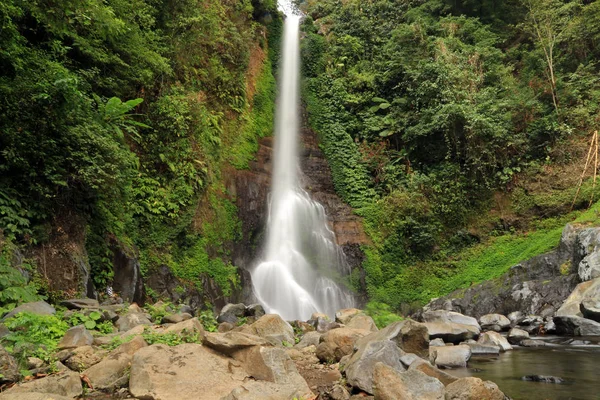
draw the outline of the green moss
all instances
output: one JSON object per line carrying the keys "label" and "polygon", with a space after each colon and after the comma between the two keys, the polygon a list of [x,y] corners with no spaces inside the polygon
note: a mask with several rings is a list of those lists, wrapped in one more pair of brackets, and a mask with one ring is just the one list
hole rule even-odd
{"label": "green moss", "polygon": [[258,139],[272,134],[274,121],[274,110],[276,86],[275,79],[272,72],[272,66],[269,57],[265,62],[256,83],[256,93],[254,94],[252,107],[242,115],[242,127],[234,133],[234,141],[228,150],[227,161],[237,169],[247,169],[249,161],[253,160],[256,153],[259,147]]}

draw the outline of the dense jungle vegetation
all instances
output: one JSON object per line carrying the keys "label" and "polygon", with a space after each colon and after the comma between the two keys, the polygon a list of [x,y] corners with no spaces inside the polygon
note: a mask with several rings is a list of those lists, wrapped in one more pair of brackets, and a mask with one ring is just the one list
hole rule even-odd
{"label": "dense jungle vegetation", "polygon": [[[526,0],[489,1],[485,0],[308,0],[300,5],[307,15],[303,28],[304,94],[312,127],[320,134],[324,150],[330,161],[337,192],[364,217],[365,226],[373,244],[365,247],[366,286],[370,299],[408,311],[411,305],[421,304],[455,289],[498,276],[515,263],[556,246],[563,223],[577,217],[571,210],[593,130],[598,129],[600,93],[600,1]],[[587,208],[595,191],[589,168],[573,209]],[[597,212],[593,210],[579,217],[580,221],[596,220]]]}
{"label": "dense jungle vegetation", "polygon": [[[336,191],[361,215],[372,244],[364,247],[366,287],[372,312],[407,311],[431,298],[504,273],[509,266],[556,246],[563,223],[575,220],[584,223],[597,220],[597,205],[586,211],[599,196],[589,167],[574,202],[592,133],[599,125],[600,79],[600,2],[585,0],[306,0],[297,4],[306,14],[302,32],[303,95],[312,128],[317,132],[332,169]],[[112,248],[137,249],[144,275],[164,264],[180,279],[199,290],[208,276],[226,296],[240,283],[237,269],[231,263],[228,244],[241,237],[235,202],[225,189],[224,180],[227,168],[246,169],[258,147],[257,139],[272,132],[278,38],[282,23],[274,0],[58,0],[0,0],[0,307],[62,293],[42,280],[29,280],[12,267],[14,246],[36,250],[54,246],[59,236],[83,242],[96,288],[103,289],[112,281]],[[33,258],[20,263],[24,269],[38,270]],[[349,279],[358,290],[360,270]]]}
{"label": "dense jungle vegetation", "polygon": [[97,289],[103,289],[112,280],[111,247],[115,243],[126,249],[139,248],[143,271],[167,264],[178,277],[200,287],[202,277],[211,276],[227,294],[239,279],[222,243],[235,240],[240,229],[235,206],[224,190],[222,172],[226,165],[244,169],[258,147],[257,138],[271,134],[275,85],[271,64],[276,61],[277,51],[269,51],[268,38],[276,43],[282,20],[273,0],[198,1],[194,0],[1,0],[0,7],[0,245],[2,252],[0,259],[0,306],[18,300],[30,300],[36,289],[46,289],[43,284],[16,290],[23,278],[9,266],[14,245],[42,248],[60,234],[83,238]]}

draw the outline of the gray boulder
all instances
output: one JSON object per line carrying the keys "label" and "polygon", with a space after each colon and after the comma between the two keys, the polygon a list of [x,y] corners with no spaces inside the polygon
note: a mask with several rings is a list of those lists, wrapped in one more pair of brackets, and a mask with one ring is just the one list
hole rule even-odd
{"label": "gray boulder", "polygon": [[218,323],[228,322],[234,325],[238,324],[238,319],[245,316],[246,311],[246,307],[243,303],[233,304],[229,303],[223,307],[220,313],[217,318]]}
{"label": "gray boulder", "polygon": [[429,336],[426,324],[419,323],[408,318],[407,320],[399,321],[391,324],[377,332],[371,333],[363,338],[359,339],[356,345],[357,350],[371,341],[378,341],[391,340],[404,352],[417,354],[422,357],[428,357],[429,351]]}
{"label": "gray boulder", "polygon": [[61,301],[60,304],[65,307],[72,310],[88,309],[90,308],[97,309],[101,306],[97,300],[88,298],[83,298],[81,299],[70,299]]}
{"label": "gray boulder", "polygon": [[312,345],[316,346],[315,347],[319,345],[320,339],[322,335],[321,333],[314,331],[312,332],[308,332],[303,335],[301,340],[294,347],[298,349],[302,349]]}
{"label": "gray boulder", "polygon": [[600,277],[600,251],[595,251],[588,255],[579,263],[578,270],[578,275],[582,282],[583,282]]}
{"label": "gray boulder", "polygon": [[507,351],[513,349],[505,337],[504,337],[498,333],[493,331],[491,331],[482,333],[478,340],[479,344],[496,346],[500,347],[500,351]]}
{"label": "gray boulder", "polygon": [[375,367],[373,378],[374,393],[376,399],[385,400],[410,399],[431,400],[444,400],[444,386],[439,380],[424,373],[418,370],[412,370],[405,372],[400,372],[382,363],[378,363]]}
{"label": "gray boulder", "polygon": [[467,345],[459,345],[455,346],[435,347],[430,349],[430,359],[433,364],[441,368],[453,368],[466,367],[467,363],[471,356],[471,348]]}
{"label": "gray boulder", "polygon": [[507,317],[510,321],[511,322],[511,326],[514,326],[520,324],[525,317],[525,315],[520,311],[515,311],[508,314]]}
{"label": "gray boulder", "polygon": [[67,331],[57,346],[58,349],[66,349],[75,348],[83,346],[89,346],[93,343],[94,339],[92,335],[83,325],[79,325],[71,328]]}
{"label": "gray boulder", "polygon": [[477,343],[468,343],[466,344],[471,350],[471,355],[475,356],[482,355],[499,355],[500,349],[500,347],[495,345],[485,345]]}
{"label": "gray boulder", "polygon": [[516,328],[512,328],[509,332],[507,336],[507,339],[509,343],[514,344],[519,344],[521,341],[529,339],[529,333],[521,329]]}
{"label": "gray boulder", "polygon": [[500,314],[487,314],[479,318],[479,322],[482,330],[493,330],[499,332],[503,330],[506,330],[510,328],[511,322],[508,318]]}
{"label": "gray boulder", "polygon": [[584,318],[590,319],[600,323],[600,299],[593,299],[584,299],[580,304],[580,310]]}
{"label": "gray boulder", "polygon": [[44,301],[39,301],[35,302],[25,303],[15,308],[5,315],[2,319],[7,319],[21,312],[27,312],[38,315],[52,315],[56,313],[56,310],[51,305]]}
{"label": "gray boulder", "polygon": [[461,324],[449,322],[425,322],[424,325],[426,326],[429,333],[429,339],[435,339],[440,338],[446,343],[459,343],[471,339],[475,339],[480,335],[480,330],[472,325]]}
{"label": "gray boulder", "polygon": [[395,343],[389,340],[373,340],[361,345],[346,364],[345,371],[348,383],[353,386],[362,390],[368,393],[374,394],[373,386],[374,382],[374,372],[377,364],[383,364],[397,371],[404,371],[405,369],[400,360],[404,353]]}
{"label": "gray boulder", "polygon": [[457,312],[442,310],[435,311],[427,311],[422,314],[422,318],[424,322],[443,322],[454,323],[464,325],[470,325],[479,330],[481,329],[479,324],[475,318],[464,315]]}
{"label": "gray boulder", "polygon": [[429,343],[430,347],[443,346],[445,346],[443,339],[439,338],[437,338],[429,341],[431,342]]}
{"label": "gray boulder", "polygon": [[553,318],[556,325],[556,330],[558,334],[578,336],[600,336],[600,323],[592,320],[574,316],[557,316]]}
{"label": "gray boulder", "polygon": [[521,346],[526,347],[542,347],[546,346],[546,343],[540,340],[536,340],[528,339],[526,340],[522,340],[520,343]]}

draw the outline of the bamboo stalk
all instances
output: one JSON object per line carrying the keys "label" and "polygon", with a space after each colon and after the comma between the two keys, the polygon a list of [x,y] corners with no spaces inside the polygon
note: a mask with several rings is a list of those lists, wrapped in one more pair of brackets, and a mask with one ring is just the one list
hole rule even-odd
{"label": "bamboo stalk", "polygon": [[594,148],[594,144],[596,141],[597,135],[597,131],[595,131],[590,142],[590,144],[587,156],[585,165],[582,173],[580,179],[575,196],[571,205],[570,210],[571,211],[572,211],[578,196],[580,192],[583,180],[588,167],[591,156],[592,149]]}
{"label": "bamboo stalk", "polygon": [[597,176],[598,160],[598,133],[596,130],[594,134],[595,138],[595,157],[594,174],[592,190],[590,201],[588,208],[592,205],[594,197],[594,193],[595,189]]}

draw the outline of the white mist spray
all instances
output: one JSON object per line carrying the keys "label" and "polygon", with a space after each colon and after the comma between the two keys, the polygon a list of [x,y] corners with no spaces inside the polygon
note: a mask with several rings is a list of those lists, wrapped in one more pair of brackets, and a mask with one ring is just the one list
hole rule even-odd
{"label": "white mist spray", "polygon": [[311,200],[307,193],[300,188],[298,176],[299,88],[299,16],[288,13],[284,26],[282,45],[282,60],[276,118],[272,192],[270,199],[266,246],[262,261],[251,270],[254,293],[269,313],[277,313],[287,320],[308,319],[313,312],[323,312],[333,317],[338,309],[349,307],[354,303],[352,297],[331,278],[349,273],[343,252],[336,244],[334,233],[327,227],[325,211],[320,204]]}

